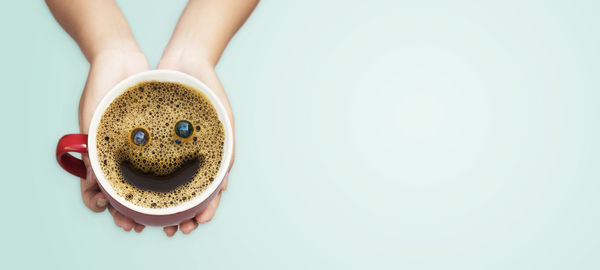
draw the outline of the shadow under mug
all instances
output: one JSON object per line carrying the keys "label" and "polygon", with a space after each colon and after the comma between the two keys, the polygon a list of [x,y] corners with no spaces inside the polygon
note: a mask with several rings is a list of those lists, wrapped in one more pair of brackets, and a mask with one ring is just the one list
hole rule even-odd
{"label": "shadow under mug", "polygon": [[[88,153],[92,169],[98,180],[98,185],[112,206],[119,212],[141,224],[153,226],[163,226],[176,225],[187,219],[191,219],[214,199],[220,190],[224,179],[228,173],[228,168],[226,164],[230,164],[233,153],[233,139],[231,121],[224,106],[215,93],[199,80],[184,73],[172,70],[152,70],[133,75],[120,82],[112,88],[102,100],[96,109],[93,116],[89,130],[89,134],[68,134],[62,137],[57,144],[56,157],[60,166],[70,173],[81,178],[86,178],[86,168],[82,160],[73,156],[68,152]],[[130,87],[144,81],[176,82],[189,86],[202,92],[210,101],[216,110],[219,119],[223,125],[225,132],[225,138],[223,147],[223,156],[220,164],[223,164],[219,169],[212,183],[201,193],[189,201],[167,208],[148,208],[136,205],[119,196],[107,180],[99,165],[96,144],[96,136],[98,125],[103,114],[113,100]]]}

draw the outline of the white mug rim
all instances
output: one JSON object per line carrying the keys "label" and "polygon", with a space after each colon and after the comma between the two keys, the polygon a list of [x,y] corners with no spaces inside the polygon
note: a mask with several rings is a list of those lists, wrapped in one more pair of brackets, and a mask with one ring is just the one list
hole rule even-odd
{"label": "white mug rim", "polygon": [[[138,73],[126,78],[114,86],[103,98],[96,109],[92,118],[88,134],[88,151],[91,165],[101,187],[116,201],[126,207],[132,210],[143,214],[154,215],[169,215],[174,214],[188,210],[198,205],[207,199],[220,185],[227,173],[228,167],[232,157],[233,151],[233,137],[231,123],[229,116],[223,104],[212,90],[199,80],[185,73],[173,70],[161,69],[159,70],[152,70]],[[198,90],[204,94],[210,101],[217,112],[219,119],[224,126],[225,136],[221,165],[212,183],[202,192],[191,200],[166,208],[150,208],[144,207],[134,204],[122,197],[118,196],[116,192],[108,181],[100,167],[97,152],[96,137],[97,139],[97,129],[103,113],[113,100],[119,96],[128,88],[145,81],[177,82]]]}

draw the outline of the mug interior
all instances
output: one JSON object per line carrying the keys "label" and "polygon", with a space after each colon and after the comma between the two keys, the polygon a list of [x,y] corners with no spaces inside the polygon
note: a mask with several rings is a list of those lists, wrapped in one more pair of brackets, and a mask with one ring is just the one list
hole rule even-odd
{"label": "mug interior", "polygon": [[[188,210],[206,200],[220,185],[226,173],[227,168],[231,160],[233,148],[233,137],[231,127],[231,122],[223,104],[217,97],[215,93],[199,80],[191,76],[184,73],[172,70],[152,70],[133,75],[125,79],[114,86],[102,100],[95,111],[92,119],[88,136],[88,149],[90,161],[93,170],[97,177],[99,184],[110,196],[126,207],[137,212],[153,215],[168,215]],[[97,129],[104,112],[112,102],[116,98],[124,92],[128,88],[144,81],[174,82],[183,84],[200,91],[208,98],[217,112],[218,117],[224,127],[225,135],[221,165],[212,183],[201,193],[192,199],[177,205],[166,208],[148,208],[136,205],[119,196],[108,181],[100,167],[97,154],[96,141]]]}

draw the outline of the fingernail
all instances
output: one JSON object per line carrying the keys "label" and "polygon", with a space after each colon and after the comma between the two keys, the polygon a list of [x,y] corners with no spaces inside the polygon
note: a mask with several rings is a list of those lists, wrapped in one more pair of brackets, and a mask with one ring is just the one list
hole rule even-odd
{"label": "fingernail", "polygon": [[97,201],[97,207],[102,208],[104,208],[105,207],[107,203],[106,199],[102,198],[99,198]]}

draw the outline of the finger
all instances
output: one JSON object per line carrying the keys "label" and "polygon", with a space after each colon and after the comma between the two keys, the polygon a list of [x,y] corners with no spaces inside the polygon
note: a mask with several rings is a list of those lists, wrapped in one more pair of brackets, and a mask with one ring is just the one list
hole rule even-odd
{"label": "finger", "polygon": [[92,170],[88,167],[86,175],[86,179],[80,179],[81,192],[82,200],[87,207],[91,210],[95,212],[100,212],[104,211],[108,203],[104,195],[100,190],[98,186],[96,178]]}
{"label": "finger", "polygon": [[128,232],[132,230],[132,229],[136,223],[130,218],[125,216],[120,213],[115,209],[112,207],[108,207],[109,211],[113,217],[115,224],[123,229]]}
{"label": "finger", "polygon": [[167,226],[169,227],[164,227],[163,229],[166,234],[168,237],[172,237],[177,231],[177,226]]}
{"label": "finger", "polygon": [[229,173],[233,166],[235,159],[235,140],[233,140],[232,145],[232,153],[231,160],[228,166],[227,171]]}
{"label": "finger", "polygon": [[213,201],[211,201],[209,205],[201,212],[197,214],[195,218],[196,220],[199,224],[203,224],[210,221],[213,218],[217,208],[219,204],[222,193],[222,191],[220,191]]}
{"label": "finger", "polygon": [[139,233],[142,232],[142,231],[145,227],[145,225],[140,224],[136,224],[134,227],[135,232]]}
{"label": "finger", "polygon": [[228,181],[229,173],[228,171],[226,175],[225,175],[221,189],[221,190],[225,190],[227,189]]}
{"label": "finger", "polygon": [[108,202],[105,196],[102,192],[97,192],[97,193],[93,195],[91,199],[89,199],[89,203],[90,205],[88,206],[92,211],[97,212],[102,212],[107,208]]}
{"label": "finger", "polygon": [[187,220],[181,223],[179,227],[179,229],[182,233],[187,234],[191,233],[193,230],[197,228],[198,224],[194,219],[190,220]]}
{"label": "finger", "polygon": [[235,159],[235,140],[233,143],[233,148],[232,152],[233,150],[232,154],[233,152],[231,159],[228,169],[228,173],[230,171],[233,166]]}
{"label": "finger", "polygon": [[228,182],[228,177],[234,163],[235,159],[235,140],[233,140],[232,147],[233,148],[232,153],[231,160],[227,169],[227,172],[224,179],[224,182],[221,189],[226,191]]}

